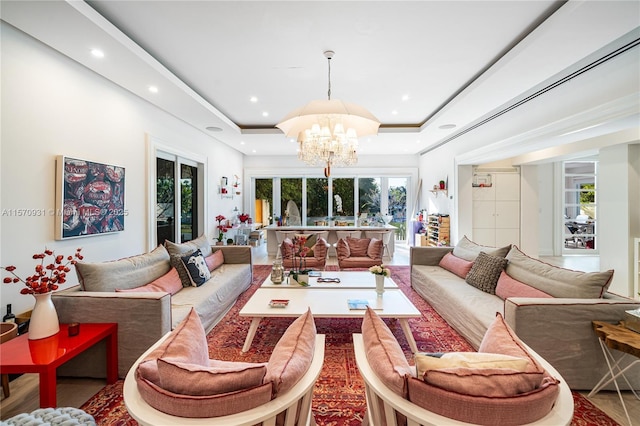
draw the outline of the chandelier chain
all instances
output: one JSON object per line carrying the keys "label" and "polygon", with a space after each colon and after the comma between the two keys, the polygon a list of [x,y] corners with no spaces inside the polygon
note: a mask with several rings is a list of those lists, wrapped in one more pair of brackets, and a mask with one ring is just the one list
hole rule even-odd
{"label": "chandelier chain", "polygon": [[328,100],[331,100],[331,57],[326,58],[328,59]]}

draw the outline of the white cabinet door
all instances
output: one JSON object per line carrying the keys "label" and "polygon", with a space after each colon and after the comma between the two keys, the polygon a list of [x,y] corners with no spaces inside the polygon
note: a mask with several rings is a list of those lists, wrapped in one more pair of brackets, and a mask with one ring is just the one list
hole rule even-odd
{"label": "white cabinet door", "polygon": [[473,240],[478,244],[501,247],[510,244],[520,244],[520,175],[516,173],[495,173],[491,175],[493,185],[489,187],[476,187],[472,188],[473,206],[472,221],[473,231]]}

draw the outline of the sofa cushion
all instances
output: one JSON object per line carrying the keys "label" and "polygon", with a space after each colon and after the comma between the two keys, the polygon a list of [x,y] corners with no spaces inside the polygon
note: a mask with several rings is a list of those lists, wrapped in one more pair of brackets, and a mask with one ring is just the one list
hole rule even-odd
{"label": "sofa cushion", "polygon": [[138,365],[138,371],[141,376],[155,384],[160,385],[160,381],[158,373],[157,359],[167,357],[181,362],[206,366],[209,364],[208,349],[205,332],[199,317],[194,308],[192,308],[188,316],[171,332],[169,336]]}
{"label": "sofa cushion", "polygon": [[367,248],[367,252],[366,254],[369,258],[374,259],[381,259],[383,250],[383,241],[372,237]]}
{"label": "sofa cushion", "polygon": [[183,288],[182,283],[176,269],[171,267],[170,271],[166,274],[158,278],[150,283],[143,286],[130,289],[116,289],[116,292],[165,292],[172,295],[175,294]]}
{"label": "sofa cushion", "polygon": [[164,244],[168,251],[170,255],[185,255],[193,252],[199,248],[205,257],[209,256],[212,252],[211,246],[205,234],[204,234],[193,240],[178,244],[170,241],[166,239]]}
{"label": "sofa cushion", "polygon": [[189,275],[189,278],[192,286],[199,287],[211,278],[211,273],[199,248],[193,253],[181,257],[183,264]]}
{"label": "sofa cushion", "polygon": [[433,356],[428,354],[416,353],[414,357],[416,368],[416,376],[420,378],[429,370],[448,369],[462,367],[479,369],[484,368],[499,369],[499,368],[516,370],[517,371],[525,371],[529,362],[527,359],[500,354],[473,352],[453,352],[449,353],[445,353],[440,356]]}
{"label": "sofa cushion", "polygon": [[[171,266],[175,268],[180,278],[183,287],[188,287],[192,286],[191,279],[189,273],[182,260],[183,254],[174,254],[170,256],[170,262]],[[196,251],[194,251],[186,254],[191,254]]]}
{"label": "sofa cushion", "polygon": [[157,359],[160,384],[162,388],[174,393],[197,396],[210,395],[232,392],[261,385],[266,372],[266,363],[255,363],[209,360],[209,365],[203,366],[198,364],[186,363],[176,359],[167,357]]}
{"label": "sofa cushion", "polygon": [[347,237],[346,240],[349,247],[350,253],[350,257],[366,257],[369,246],[371,239],[367,238],[353,238]]}
{"label": "sofa cushion", "polygon": [[304,375],[311,364],[315,348],[316,330],[315,323],[311,311],[307,309],[307,312],[295,320],[287,329],[274,348],[267,365],[267,371],[264,380],[266,382],[272,382],[274,397],[285,392],[295,385]]}
{"label": "sofa cushion", "polygon": [[77,262],[75,269],[82,289],[86,291],[107,292],[114,292],[117,288],[124,289],[135,288],[145,285],[169,272],[171,267],[167,250],[163,246],[159,246],[150,252],[114,261],[90,263],[84,262]]}
{"label": "sofa cushion", "polygon": [[601,298],[610,285],[614,271],[610,270],[602,272],[586,272],[574,271],[553,266],[532,258],[528,256],[514,246],[507,255],[509,262],[506,269],[507,274],[513,278],[557,298]]}
{"label": "sofa cushion", "polygon": [[467,275],[473,266],[473,262],[454,256],[452,253],[446,253],[439,263],[439,266],[451,272],[464,279]]}
{"label": "sofa cushion", "polygon": [[487,254],[484,252],[480,252],[473,264],[465,279],[467,283],[481,290],[490,294],[495,294],[495,289],[501,273],[504,269],[508,262],[508,260],[504,258]]}
{"label": "sofa cushion", "polygon": [[[553,407],[559,393],[558,381],[546,373],[524,347],[522,343],[504,321],[502,315],[498,314],[485,334],[481,344],[481,352],[503,354],[530,360],[524,372],[514,372],[512,377],[486,375],[482,376],[469,372],[469,376],[460,371],[454,376],[450,376],[447,384],[453,386],[455,390],[446,389],[441,382],[438,387],[423,380],[409,378],[408,383],[409,400],[426,409],[446,417],[465,422],[477,424],[520,424],[533,422],[547,415]],[[519,389],[510,382],[516,375],[522,375],[516,379],[521,383],[526,383],[526,379],[534,377],[539,385],[532,390],[514,394],[510,396],[490,397],[497,393],[505,393],[506,389]],[[459,386],[467,379],[466,386]],[[505,382],[509,387],[500,388]],[[482,395],[484,389],[487,395]],[[541,380],[537,378],[542,374]]]}
{"label": "sofa cushion", "polygon": [[414,374],[414,369],[411,368],[402,350],[395,337],[381,318],[377,315],[373,309],[367,307],[362,323],[362,334],[366,357],[377,376],[394,392],[403,397],[407,396],[406,379]]}
{"label": "sofa cushion", "polygon": [[210,272],[212,272],[223,264],[224,264],[224,255],[223,250],[218,250],[206,257],[205,256],[205,261]]}
{"label": "sofa cushion", "polygon": [[510,297],[522,297],[545,298],[553,298],[548,294],[512,278],[504,271],[502,271],[495,290],[495,294],[501,298],[506,299]]}
{"label": "sofa cushion", "polygon": [[139,391],[142,397],[149,405],[162,412],[179,417],[188,418],[204,418],[225,416],[249,410],[269,402],[271,398],[271,384],[267,383],[248,389],[228,393],[205,396],[182,395],[168,391],[141,376],[136,373],[136,380]]}
{"label": "sofa cushion", "polygon": [[511,245],[500,248],[480,245],[470,240],[465,235],[453,249],[453,254],[457,257],[470,261],[474,261],[478,254],[482,251],[488,254],[504,258],[511,248]]}
{"label": "sofa cushion", "polygon": [[337,242],[336,246],[337,258],[342,259],[350,257],[351,255],[350,249],[346,239],[342,238],[340,238]]}

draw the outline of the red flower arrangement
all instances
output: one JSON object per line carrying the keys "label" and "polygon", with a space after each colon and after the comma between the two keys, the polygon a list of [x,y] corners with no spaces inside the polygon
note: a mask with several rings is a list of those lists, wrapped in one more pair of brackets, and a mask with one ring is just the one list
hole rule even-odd
{"label": "red flower arrangement", "polygon": [[222,224],[222,221],[226,219],[223,215],[219,215],[214,219],[219,222],[218,223],[217,229],[219,230],[217,240],[220,242],[222,242],[224,238],[224,234],[230,229],[227,226]]}
{"label": "red flower arrangement", "polygon": [[247,222],[250,217],[248,214],[244,213],[238,215],[238,217],[242,224],[243,223]]}
{"label": "red flower arrangement", "polygon": [[[40,263],[35,266],[35,274],[22,279],[14,272],[17,268],[13,266],[0,267],[10,273],[14,277],[6,277],[2,280],[5,284],[21,282],[25,284],[25,288],[21,289],[20,294],[44,294],[58,289],[59,285],[66,283],[66,275],[70,270],[69,265],[75,265],[78,260],[82,260],[81,248],[78,248],[73,256],[54,255],[54,251],[46,249],[43,253],[37,253],[32,256],[33,259],[40,259]],[[53,261],[45,266],[45,258],[49,257],[53,257]]]}

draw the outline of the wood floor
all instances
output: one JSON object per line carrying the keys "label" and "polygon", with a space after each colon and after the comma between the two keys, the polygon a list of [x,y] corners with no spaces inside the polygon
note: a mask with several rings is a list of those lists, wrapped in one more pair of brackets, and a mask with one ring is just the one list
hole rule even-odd
{"label": "wood floor", "polygon": [[[38,376],[33,374],[25,374],[10,382],[11,395],[7,398],[2,397],[0,404],[0,419],[4,420],[20,413],[33,411],[38,408],[39,397],[38,388]],[[58,406],[64,406],[79,407],[106,385],[105,380],[95,379],[60,378],[57,385]],[[605,412],[620,424],[629,425],[617,393],[612,391],[603,391],[589,399],[592,403]],[[578,270],[589,271],[599,270],[599,258],[595,256],[566,256],[564,257],[544,257],[543,261],[556,265]],[[636,425],[640,425],[640,400],[636,399],[631,391],[623,392],[624,400],[631,419]],[[396,244],[393,260],[384,260],[387,265],[409,265],[409,247],[403,244]],[[253,258],[254,264],[272,264],[274,258],[266,255],[266,244],[253,249]],[[330,257],[327,264],[337,264],[336,259]],[[630,374],[640,374],[637,367]],[[586,397],[589,392],[580,392]]]}

